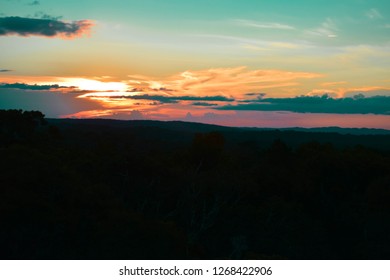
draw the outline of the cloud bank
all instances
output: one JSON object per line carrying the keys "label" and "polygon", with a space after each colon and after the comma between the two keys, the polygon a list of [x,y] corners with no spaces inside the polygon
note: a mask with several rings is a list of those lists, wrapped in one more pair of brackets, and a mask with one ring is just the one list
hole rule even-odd
{"label": "cloud bank", "polygon": [[[234,99],[223,96],[170,96],[154,95],[144,94],[142,95],[136,95],[114,96],[109,96],[107,97],[115,99],[120,98],[126,99],[141,100],[145,100],[156,101],[162,103],[176,103],[180,101],[218,101],[225,102],[234,101]],[[92,97],[94,96],[89,96]]]}
{"label": "cloud bank", "polygon": [[332,98],[328,95],[324,95],[322,96],[302,96],[291,98],[259,98],[252,100],[246,100],[246,104],[231,105],[221,106],[215,109],[223,110],[248,111],[286,111],[300,113],[316,113],[351,114],[375,114],[390,115],[390,96],[381,96],[365,97],[362,95],[357,95],[353,97],[341,98]]}
{"label": "cloud bank", "polygon": [[0,17],[0,36],[9,36],[14,35],[26,37],[31,36],[57,37],[64,38],[72,38],[79,37],[89,32],[93,24],[92,21],[88,20],[70,21],[71,22],[52,19],[42,19],[19,17],[13,16],[15,17]]}
{"label": "cloud bank", "polygon": [[61,86],[57,84],[47,85],[39,85],[35,84],[33,85],[22,83],[0,83],[0,89],[12,89],[31,90],[53,90],[69,88],[75,88],[73,87],[69,87]]}

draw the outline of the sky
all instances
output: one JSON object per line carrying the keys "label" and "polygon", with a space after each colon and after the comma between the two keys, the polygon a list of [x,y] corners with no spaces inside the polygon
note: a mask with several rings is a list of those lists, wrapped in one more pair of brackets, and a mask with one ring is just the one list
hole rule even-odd
{"label": "sky", "polygon": [[126,119],[179,120],[234,126],[267,127],[318,127],[329,126],[383,128],[390,129],[390,0],[307,1],[215,0],[180,1],[176,0],[114,0],[106,1],[96,0],[60,1],[38,0],[0,0],[0,109],[40,110],[49,118],[103,118]]}

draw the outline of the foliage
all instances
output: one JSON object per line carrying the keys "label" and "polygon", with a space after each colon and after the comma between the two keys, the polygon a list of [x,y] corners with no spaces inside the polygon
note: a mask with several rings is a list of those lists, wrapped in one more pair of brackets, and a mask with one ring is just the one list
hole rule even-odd
{"label": "foliage", "polygon": [[[291,146],[281,139],[286,135],[275,131],[272,138],[270,132],[243,134],[222,130],[176,131],[154,125],[148,127],[141,123],[127,127],[101,121],[71,123],[49,120],[46,126],[41,112],[0,111],[1,142],[0,173],[0,257],[6,259],[251,259],[388,259],[390,255],[390,155],[388,151],[352,145],[344,141],[341,147],[332,142],[305,141]],[[308,134],[286,134],[292,139],[307,139]]]}

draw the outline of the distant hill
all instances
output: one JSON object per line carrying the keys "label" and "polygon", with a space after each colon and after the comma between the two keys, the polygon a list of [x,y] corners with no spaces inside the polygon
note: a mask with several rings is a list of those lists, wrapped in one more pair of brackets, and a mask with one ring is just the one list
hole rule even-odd
{"label": "distant hill", "polygon": [[104,125],[119,127],[138,127],[142,126],[147,127],[157,127],[185,131],[197,131],[201,132],[216,131],[248,130],[255,131],[270,131],[274,130],[287,131],[314,132],[324,132],[357,135],[390,135],[390,130],[367,128],[352,128],[330,127],[308,128],[297,127],[285,128],[268,128],[246,127],[230,127],[208,124],[191,122],[177,121],[166,121],[144,120],[130,120],[98,119],[47,119],[54,124],[68,125],[77,124]]}
{"label": "distant hill", "polygon": [[386,150],[390,150],[390,131],[381,129],[325,127],[323,128],[281,128],[276,129],[266,128],[240,128],[179,121],[129,120],[131,121],[103,119],[48,119],[49,124],[57,126],[62,130],[66,130],[73,131],[76,138],[79,131],[89,131],[94,133],[97,131],[109,133],[118,133],[123,132],[135,134],[138,139],[149,140],[155,139],[164,141],[173,145],[180,145],[192,140],[195,133],[219,132],[224,135],[227,144],[235,145],[242,143],[251,143],[261,147],[267,147],[273,143],[276,139],[280,139],[292,147],[296,147],[304,143],[315,141],[321,143],[331,143],[337,147],[343,148],[360,145],[375,149]]}
{"label": "distant hill", "polygon": [[390,130],[381,129],[363,128],[349,128],[331,127],[309,128],[302,128],[297,127],[293,128],[286,128],[281,130],[289,130],[307,132],[322,132],[337,133],[342,134],[361,135],[390,135]]}

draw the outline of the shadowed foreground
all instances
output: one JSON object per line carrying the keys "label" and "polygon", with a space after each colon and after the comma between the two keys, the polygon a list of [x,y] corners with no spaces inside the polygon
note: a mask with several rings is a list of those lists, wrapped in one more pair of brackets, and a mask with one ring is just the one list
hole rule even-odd
{"label": "shadowed foreground", "polygon": [[11,111],[0,111],[0,258],[5,259],[390,259],[390,135],[343,135],[336,133],[236,129],[188,123],[126,122],[103,120],[45,120],[40,112]]}

